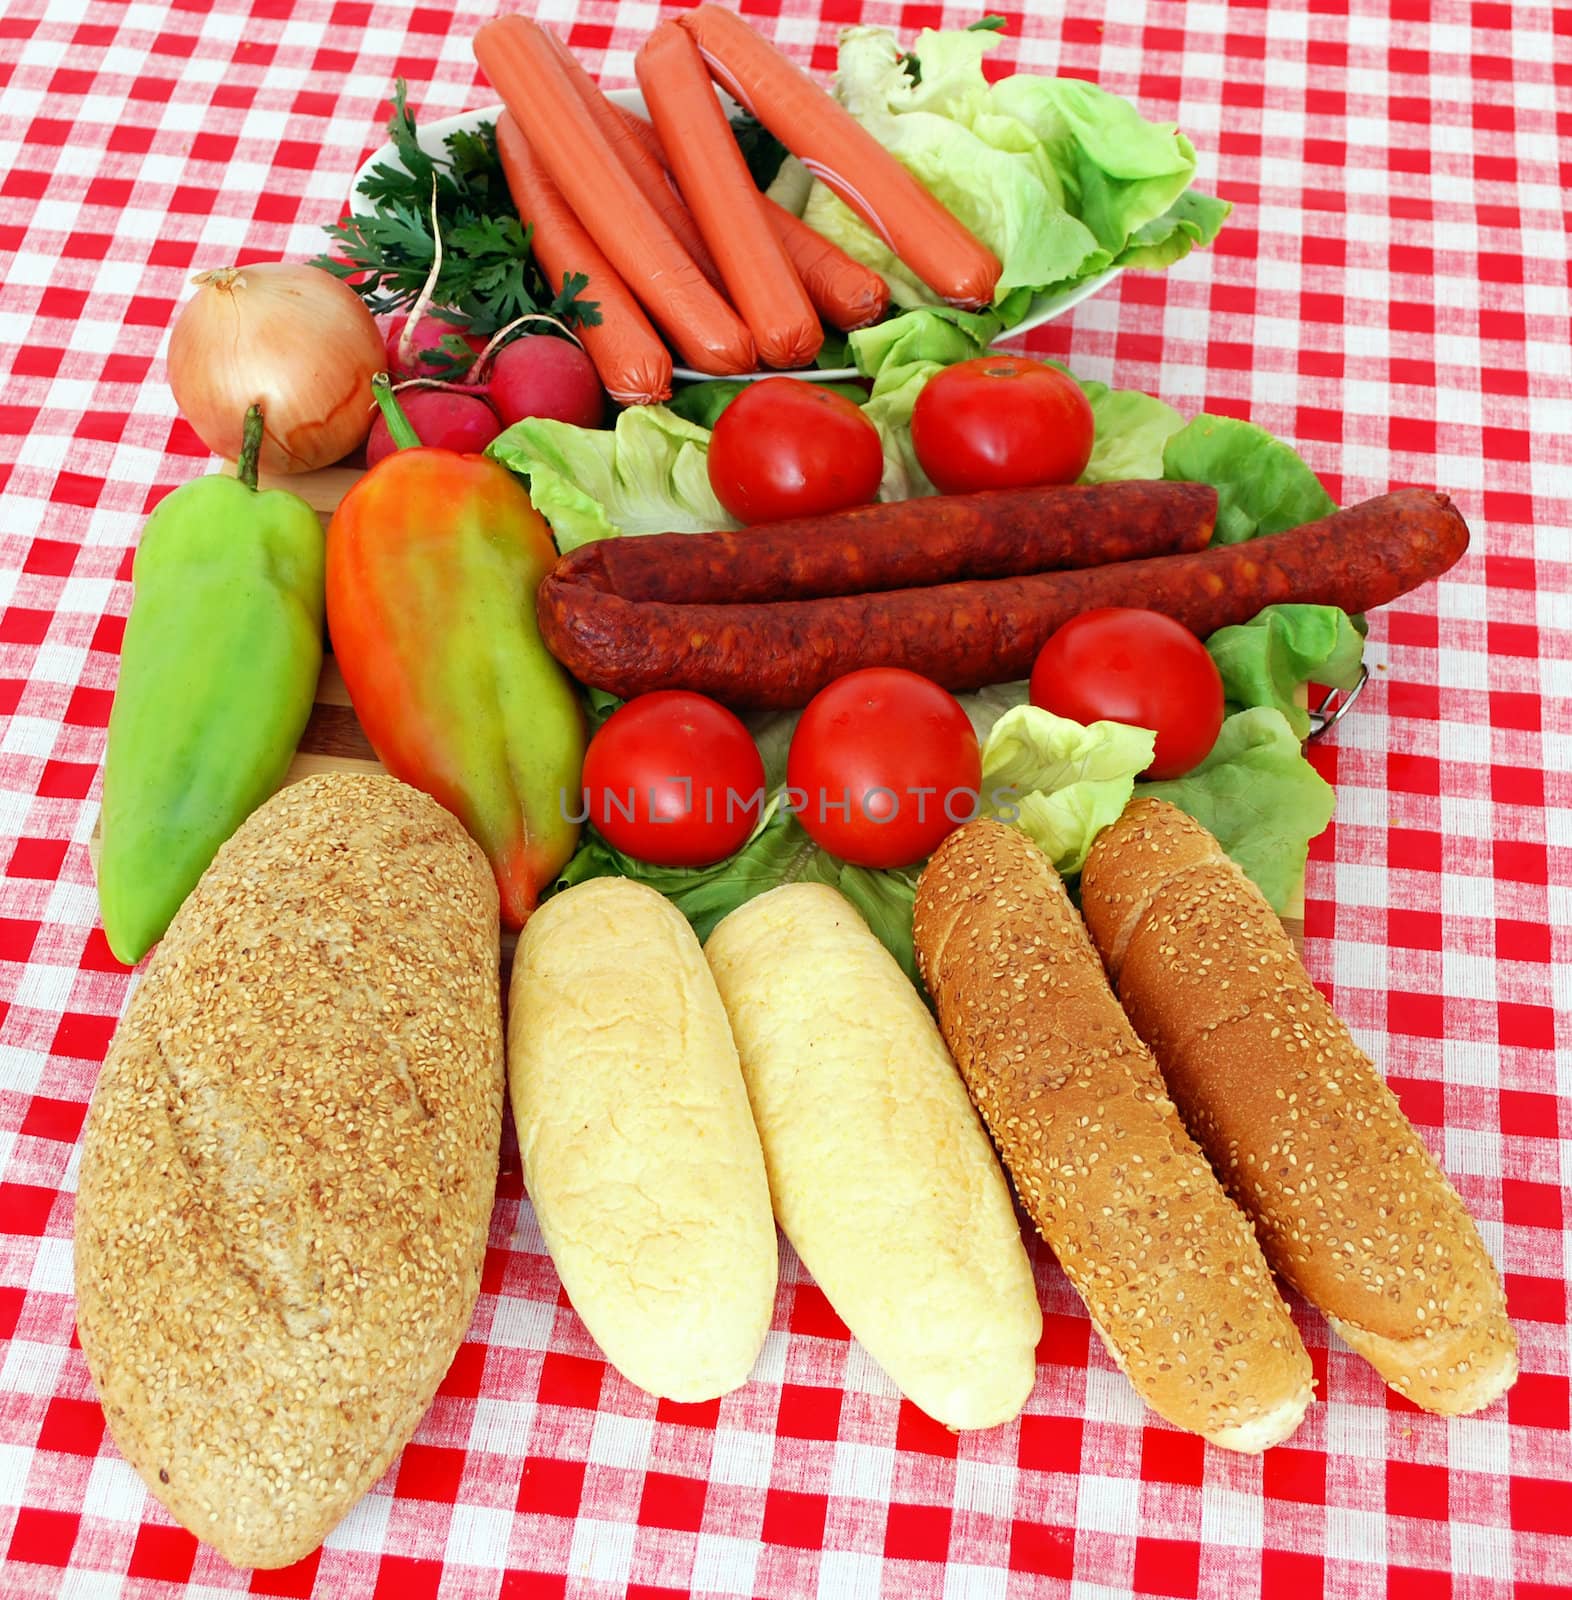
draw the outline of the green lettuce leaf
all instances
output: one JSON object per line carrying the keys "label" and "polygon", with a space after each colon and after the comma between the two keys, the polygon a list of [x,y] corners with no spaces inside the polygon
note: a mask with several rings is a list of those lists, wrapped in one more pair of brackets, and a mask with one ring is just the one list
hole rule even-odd
{"label": "green lettuce leaf", "polygon": [[815,359],[815,366],[822,371],[841,371],[853,365],[848,334],[826,328],[820,349]]}
{"label": "green lettuce leaf", "polygon": [[1136,785],[1136,791],[1170,801],[1209,829],[1280,914],[1291,904],[1303,879],[1310,840],[1323,832],[1333,814],[1334,792],[1302,756],[1300,741],[1281,712],[1273,707],[1259,706],[1228,716],[1211,753],[1193,771],[1178,779]]}
{"label": "green lettuce leaf", "polygon": [[985,745],[994,727],[1007,711],[1027,703],[1029,692],[1028,680],[1019,680],[1015,682],[989,686],[957,695],[957,699],[967,713],[981,746]]}
{"label": "green lettuce leaf", "polygon": [[875,395],[903,385],[919,371],[924,380],[939,368],[984,355],[1000,330],[997,318],[988,313],[974,313],[948,307],[925,307],[850,334],[849,341],[858,370],[873,381]]}
{"label": "green lettuce leaf", "polygon": [[703,869],[654,866],[622,854],[591,830],[557,881],[558,889],[601,876],[622,876],[646,883],[670,899],[689,921],[702,943],[725,916],[751,898],[788,882],[818,882],[838,888],[856,907],[914,983],[919,982],[912,937],[912,919],[918,869],[876,871],[848,865],[827,854],[812,842],[796,817],[782,807],[777,796],[753,836],[734,856]]}
{"label": "green lettuce leaf", "polygon": [[[726,379],[715,379],[680,386],[667,408],[675,415],[708,432],[712,431],[721,413],[748,385],[740,380]],[[708,442],[707,437],[703,445],[707,452]]]}
{"label": "green lettuce leaf", "polygon": [[1083,80],[1014,74],[993,87],[992,109],[1026,126],[1044,150],[1062,182],[1067,201],[1108,261],[1115,259],[1136,232],[1164,215],[1188,188],[1195,174],[1195,149],[1173,124],[1148,123],[1131,103]]}
{"label": "green lettuce leaf", "polygon": [[1308,736],[1311,726],[1308,712],[1295,700],[1298,686],[1310,680],[1347,691],[1358,685],[1365,638],[1348,615],[1336,607],[1300,604],[1268,606],[1248,623],[1216,630],[1205,643],[1219,669],[1230,709],[1266,706],[1278,709],[1300,741]]}
{"label": "green lettuce leaf", "polygon": [[839,889],[866,919],[870,927],[920,992],[923,987],[916,959],[913,932],[914,903],[920,867],[877,870],[840,863],[822,852],[818,853],[825,875],[814,881],[824,881]]}
{"label": "green lettuce leaf", "polygon": [[1133,231],[1127,243],[1114,260],[1116,266],[1144,270],[1160,270],[1180,259],[1192,249],[1211,244],[1232,209],[1227,201],[1189,189],[1161,216]]}
{"label": "green lettuce leaf", "polygon": [[579,685],[580,693],[584,705],[588,732],[592,736],[616,710],[626,703],[621,697],[609,691],[586,685]]}
{"label": "green lettuce leaf", "polygon": [[[683,385],[666,408],[676,415],[706,430],[713,430],[720,415],[751,384],[742,380],[728,379],[715,379]],[[860,406],[867,397],[867,392],[859,384],[848,382],[824,382],[816,386],[847,398]],[[708,439],[703,444],[707,452]]]}
{"label": "green lettuce leaf", "polygon": [[812,175],[798,159],[788,153],[776,174],[765,190],[769,198],[796,216],[801,217],[814,181]]}
{"label": "green lettuce leaf", "polygon": [[1163,448],[1163,476],[1171,480],[1209,483],[1218,490],[1219,510],[1213,544],[1231,544],[1280,532],[1331,514],[1337,506],[1314,473],[1291,446],[1251,423],[1202,413],[1170,437]]}
{"label": "green lettuce leaf", "polygon": [[1095,432],[1092,454],[1080,481],[1090,483],[1163,478],[1163,452],[1167,440],[1186,425],[1178,412],[1164,402],[1139,391],[1114,390],[1095,380],[1078,381],[1092,408]]}
{"label": "green lettuce leaf", "polygon": [[698,868],[665,867],[637,860],[616,849],[592,829],[586,830],[585,841],[560,874],[556,887],[563,888],[600,876],[622,876],[646,883],[671,899],[688,919],[702,942],[730,910],[770,888],[802,877],[817,849],[797,822],[777,806],[772,806],[760,826],[739,852],[717,864]]}
{"label": "green lettuce leaf", "polygon": [[988,30],[975,27],[959,30],[922,30],[908,55],[896,58],[896,69],[909,80],[904,86],[886,76],[882,65],[894,37],[878,27],[851,28],[842,33],[838,65],[837,90],[844,88],[855,113],[861,88],[865,111],[870,92],[888,97],[909,108],[955,118],[969,124],[987,102],[987,84],[982,65],[984,57],[996,46],[998,29]]}
{"label": "green lettuce leaf", "polygon": [[551,526],[559,549],[564,553],[592,540],[624,534],[739,528],[721,505],[709,484],[707,462],[709,432],[662,406],[637,406],[621,411],[613,430],[588,429],[553,420],[529,418],[506,429],[485,452],[528,480],[532,503]]}
{"label": "green lettuce leaf", "polygon": [[1135,777],[1152,762],[1155,740],[1153,732],[1103,720],[1084,726],[1031,705],[1019,705],[1005,712],[994,724],[982,749],[982,792],[988,813],[1016,824],[1040,846],[1062,874],[1078,873],[1097,833],[1117,818],[1132,795]]}

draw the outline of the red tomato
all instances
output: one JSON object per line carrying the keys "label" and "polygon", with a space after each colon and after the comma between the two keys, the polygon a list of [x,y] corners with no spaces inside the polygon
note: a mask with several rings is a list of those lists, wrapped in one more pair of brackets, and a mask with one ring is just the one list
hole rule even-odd
{"label": "red tomato", "polygon": [[956,364],[936,374],[919,393],[911,419],[912,442],[920,465],[942,494],[1075,482],[1085,469],[1092,450],[1094,422],[1090,404],[1076,382],[1055,368],[1021,356],[991,355]]}
{"label": "red tomato", "polygon": [[982,776],[978,740],[964,710],[952,694],[918,674],[898,668],[869,668],[850,673],[821,690],[802,713],[788,753],[787,780],[792,803],[810,837],[825,850],[853,864],[880,868],[909,865],[928,857],[946,835],[974,814]]}
{"label": "red tomato", "polygon": [[720,413],[708,451],[708,478],[717,497],[732,516],[747,524],[818,515],[869,502],[876,496],[883,471],[882,447],[875,427],[851,400],[808,381],[774,376],[749,385]]}
{"label": "red tomato", "polygon": [[656,691],[634,698],[612,714],[591,739],[583,766],[584,797],[590,823],[617,849],[640,860],[666,866],[702,866],[723,859],[741,847],[762,814],[764,762],[748,730],[734,714],[708,697],[690,691]]}
{"label": "red tomato", "polygon": [[1032,704],[1081,723],[1109,720],[1156,731],[1155,758],[1143,776],[1154,779],[1174,778],[1192,769],[1211,751],[1224,718],[1224,691],[1218,668],[1202,642],[1179,623],[1160,613],[1138,608],[1110,607],[1087,611],[1059,628],[1039,652],[1029,681]]}

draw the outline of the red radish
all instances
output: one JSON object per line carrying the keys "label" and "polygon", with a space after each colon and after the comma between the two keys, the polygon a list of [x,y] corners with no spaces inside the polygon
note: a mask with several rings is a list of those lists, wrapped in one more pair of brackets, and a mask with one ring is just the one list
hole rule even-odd
{"label": "red radish", "polygon": [[[439,347],[450,336],[459,336],[476,356],[484,349],[485,340],[458,325],[428,313],[419,319],[412,336],[408,363],[404,359],[399,346],[409,319],[407,315],[396,316],[387,326],[385,342],[389,372],[396,382],[415,377],[457,379],[469,368],[467,363],[461,366]],[[441,353],[442,362],[432,363],[422,359],[422,352]]]}
{"label": "red radish", "polygon": [[506,427],[527,417],[549,418],[588,428],[600,428],[604,412],[604,393],[591,360],[577,344],[562,338],[542,334],[521,336],[504,346],[493,359],[486,385],[489,396]]}
{"label": "red radish", "polygon": [[[480,453],[501,432],[501,424],[494,409],[477,394],[454,389],[410,387],[399,392],[398,403],[424,446],[442,448],[464,453]],[[365,451],[368,469],[395,451],[385,420],[379,415],[372,426]]]}

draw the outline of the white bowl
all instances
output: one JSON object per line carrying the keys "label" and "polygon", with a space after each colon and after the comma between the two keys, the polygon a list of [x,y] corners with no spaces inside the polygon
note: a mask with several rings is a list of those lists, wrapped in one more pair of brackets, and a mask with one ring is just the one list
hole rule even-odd
{"label": "white bowl", "polygon": [[[1114,268],[1061,292],[1036,296],[1025,318],[1005,333],[1004,340],[1013,340],[1058,317],[1101,290],[1122,269]],[[471,131],[482,122],[494,122],[504,108],[495,104],[424,124],[416,123],[419,146],[436,157],[443,154],[446,137],[457,131]],[[352,181],[351,206],[359,201],[359,184],[375,164],[399,165],[391,143],[385,143],[364,162]],[[799,369],[790,375],[814,381],[848,381],[860,376],[854,367],[830,369]],[[641,93],[637,89],[610,90],[607,97],[620,106],[645,115],[646,107]],[[684,381],[709,381],[714,375],[676,366],[673,375]],[[752,381],[782,374],[776,369],[766,369],[738,376],[744,381]],[[729,115],[735,106],[724,94],[720,95]]]}

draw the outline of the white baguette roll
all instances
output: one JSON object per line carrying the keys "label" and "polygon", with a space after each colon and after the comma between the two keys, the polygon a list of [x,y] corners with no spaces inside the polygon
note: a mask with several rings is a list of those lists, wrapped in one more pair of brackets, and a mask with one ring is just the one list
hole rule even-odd
{"label": "white baguette roll", "polygon": [[236,1566],[281,1567],[306,1556],[385,1470],[415,1429],[458,1348],[477,1298],[498,1167],[503,1091],[497,887],[483,853],[433,799],[389,777],[325,774],[290,785],[256,811],[218,853],[162,939],[111,1045],[88,1116],[76,1213],[75,1271],[80,1339],[115,1442],[172,1515]]}
{"label": "white baguette roll", "polygon": [[732,1024],[764,1153],[776,1216],[802,1260],[851,1331],[919,1408],[953,1428],[985,1428],[1014,1418],[1031,1392],[1042,1322],[1029,1263],[1005,1180],[933,1020],[905,975],[848,900],[827,885],[796,884],[774,889],[732,912],[713,932],[705,950]]}
{"label": "white baguette roll", "polygon": [[1095,1329],[1142,1399],[1165,1418],[1226,1448],[1254,1453],[1279,1442],[1299,1426],[1312,1393],[1311,1365],[1246,1218],[1228,1198],[1167,1097],[1157,1066],[1111,994],[1095,951],[1052,863],[1023,833],[983,818],[948,836],[919,878],[914,925],[917,953],[947,1041],[1005,1161],[1025,1207],[1087,1306]]}
{"label": "white baguette roll", "polygon": [[1415,1404],[1448,1415],[1476,1410],[1496,1400],[1517,1377],[1516,1344],[1498,1274],[1466,1208],[1372,1064],[1310,980],[1269,904],[1205,828],[1167,802],[1142,798],[1097,838],[1081,880],[1085,917],[1130,1019],[1155,1053],[1186,1122],[1257,1229],[1269,1261],[1389,1383]]}
{"label": "white baguette roll", "polygon": [[526,1182],[547,1247],[575,1309],[611,1363],[630,1381],[656,1396],[687,1403],[716,1398],[747,1381],[771,1321],[777,1272],[777,1245],[763,1161],[725,1012],[696,938],[680,912],[653,889],[626,879],[603,877],[559,892],[534,912],[519,940],[511,981],[507,1072]]}

